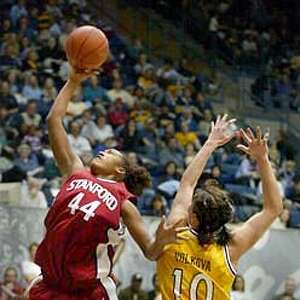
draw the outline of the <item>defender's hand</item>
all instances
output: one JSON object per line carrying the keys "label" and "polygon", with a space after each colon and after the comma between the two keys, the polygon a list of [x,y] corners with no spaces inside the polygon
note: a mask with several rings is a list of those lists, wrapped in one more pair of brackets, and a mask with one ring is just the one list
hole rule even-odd
{"label": "defender's hand", "polygon": [[259,160],[268,158],[269,149],[268,148],[268,143],[269,131],[268,131],[263,135],[261,131],[260,127],[257,127],[256,132],[256,137],[253,132],[250,128],[247,128],[246,133],[242,128],[240,131],[241,136],[245,144],[241,144],[237,145],[238,149],[253,157],[254,159]]}
{"label": "defender's hand", "polygon": [[230,132],[230,126],[232,126],[236,120],[237,119],[231,119],[227,121],[227,119],[228,115],[226,114],[221,118],[220,114],[217,118],[216,122],[211,122],[211,131],[208,138],[208,142],[214,143],[213,144],[217,147],[218,147],[222,146],[230,141],[234,136],[234,132]]}

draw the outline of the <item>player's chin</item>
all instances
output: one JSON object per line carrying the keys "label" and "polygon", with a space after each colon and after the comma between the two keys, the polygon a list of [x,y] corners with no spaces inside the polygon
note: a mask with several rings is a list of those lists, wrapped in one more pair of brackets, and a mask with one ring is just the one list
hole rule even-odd
{"label": "player's chin", "polygon": [[102,169],[102,162],[100,162],[100,160],[96,158],[92,159],[92,160],[90,164],[90,170],[93,175],[95,175],[99,174],[101,169]]}

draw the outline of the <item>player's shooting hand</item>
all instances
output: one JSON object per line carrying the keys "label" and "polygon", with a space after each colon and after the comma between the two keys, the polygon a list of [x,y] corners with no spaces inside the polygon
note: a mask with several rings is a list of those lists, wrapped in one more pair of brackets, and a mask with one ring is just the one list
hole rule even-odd
{"label": "player's shooting hand", "polygon": [[261,130],[258,126],[256,130],[256,134],[255,136],[253,132],[249,127],[245,132],[242,128],[240,131],[241,136],[243,141],[244,141],[244,144],[241,144],[237,145],[237,148],[247,154],[251,156],[258,161],[259,160],[268,158],[268,143],[269,131],[268,131],[263,135]]}
{"label": "player's shooting hand", "polygon": [[156,232],[156,240],[160,242],[161,244],[165,245],[176,241],[177,239],[177,235],[181,232],[187,229],[189,227],[183,226],[185,227],[181,226],[183,220],[179,220],[177,223],[173,224],[167,224],[166,216],[162,216],[160,224]]}
{"label": "player's shooting hand", "polygon": [[71,66],[70,68],[69,75],[69,80],[74,83],[79,84],[83,81],[94,75],[97,75],[99,72],[99,70],[91,69],[75,69],[75,68]]}
{"label": "player's shooting hand", "polygon": [[208,141],[212,143],[217,147],[219,147],[227,143],[233,138],[235,134],[234,133],[231,129],[231,126],[235,123],[236,119],[233,119],[227,120],[228,115],[226,113],[222,118],[219,114],[216,121],[215,122],[211,122],[211,131],[208,138]]}

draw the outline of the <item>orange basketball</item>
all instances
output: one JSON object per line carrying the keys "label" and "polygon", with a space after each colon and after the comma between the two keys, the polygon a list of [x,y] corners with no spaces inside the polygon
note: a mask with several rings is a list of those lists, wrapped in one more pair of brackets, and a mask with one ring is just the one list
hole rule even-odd
{"label": "orange basketball", "polygon": [[75,29],[67,38],[65,44],[65,49],[67,57],[69,62],[74,68],[79,69],[97,69],[106,61],[109,51],[109,46],[108,41],[104,33],[99,29],[93,26],[82,26]]}

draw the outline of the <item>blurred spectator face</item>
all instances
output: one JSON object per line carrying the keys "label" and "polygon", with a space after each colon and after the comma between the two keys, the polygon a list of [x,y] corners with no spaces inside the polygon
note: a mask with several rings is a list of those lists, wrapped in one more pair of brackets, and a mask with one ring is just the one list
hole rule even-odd
{"label": "blurred spectator face", "polygon": [[17,281],[17,272],[15,268],[10,267],[6,269],[4,275],[4,283],[6,284],[10,283],[11,284],[15,284]]}
{"label": "blurred spectator face", "polygon": [[165,131],[167,134],[175,134],[175,127],[173,122],[171,123],[170,123],[166,126]]}
{"label": "blurred spectator face", "polygon": [[14,57],[15,55],[15,49],[12,45],[8,45],[5,49],[5,54],[10,57]]}
{"label": "blurred spectator face", "polygon": [[47,89],[52,89],[54,86],[54,82],[52,78],[50,77],[48,77],[45,81],[44,88]]}
{"label": "blurred spectator face", "polygon": [[20,29],[23,30],[27,28],[28,26],[28,19],[25,17],[21,17],[19,21]]}
{"label": "blurred spectator face", "polygon": [[191,98],[192,96],[192,92],[191,88],[187,87],[184,89],[184,96],[187,98]]}
{"label": "blurred spectator face", "polygon": [[90,110],[85,110],[82,115],[82,118],[83,122],[87,122],[91,120],[92,118],[92,114]]}
{"label": "blurred spectator face", "polygon": [[102,127],[103,129],[106,124],[106,120],[104,116],[99,116],[97,119],[97,124],[100,129],[101,129]]}
{"label": "blurred spectator face", "polygon": [[202,93],[198,93],[196,98],[198,102],[203,102],[205,99]]}
{"label": "blurred spectator face", "polygon": [[113,88],[117,90],[118,90],[122,89],[123,85],[123,83],[121,79],[116,79],[113,83]]}
{"label": "blurred spectator face", "polygon": [[8,31],[11,27],[11,24],[10,19],[4,19],[2,26],[4,31]]}
{"label": "blurred spectator face", "polygon": [[294,297],[292,296],[286,295],[282,295],[284,296],[281,296],[279,300],[294,300]]}
{"label": "blurred spectator face", "polygon": [[56,39],[54,37],[50,37],[52,38],[49,38],[48,43],[48,47],[51,49],[55,48],[57,43],[56,44]]}
{"label": "blurred spectator face", "polygon": [[168,143],[168,147],[172,150],[176,150],[177,148],[177,140],[175,138],[171,138]]}
{"label": "blurred spectator face", "polygon": [[300,180],[297,180],[297,182],[295,182],[294,189],[295,187],[295,191],[297,195],[300,195]]}
{"label": "blurred spectator face", "polygon": [[[32,50],[29,51],[27,56],[28,60],[32,61],[36,61],[38,60],[38,56],[36,52]],[[33,76],[31,77],[35,77],[35,78],[37,77]],[[37,80],[36,78],[36,82],[37,82]]]}
{"label": "blurred spectator face", "polygon": [[8,114],[8,111],[6,107],[2,105],[0,105],[0,120],[2,120],[6,118]]}
{"label": "blurred spectator face", "polygon": [[208,122],[212,121],[212,114],[210,110],[206,109],[205,111],[204,109],[204,120]]}
{"label": "blurred spectator face", "polygon": [[146,128],[149,130],[155,130],[156,128],[156,121],[153,119],[149,119],[146,124]]}
{"label": "blurred spectator face", "polygon": [[9,72],[8,78],[8,82],[12,84],[14,84],[16,81],[17,77],[15,71],[10,71],[12,72]]}
{"label": "blurred spectator face", "polygon": [[10,90],[9,83],[7,81],[3,81],[1,85],[1,91],[2,95],[8,95]]}
{"label": "blurred spectator face", "polygon": [[282,212],[279,217],[283,224],[284,223],[286,225],[287,225],[290,217],[290,212],[289,210],[285,208]]}
{"label": "blurred spectator face", "polygon": [[38,244],[36,243],[32,243],[29,248],[29,252],[31,260],[34,261],[37,249],[38,249]]}
{"label": "blurred spectator face", "polygon": [[20,158],[24,160],[28,159],[31,153],[31,149],[29,145],[25,144],[23,144],[19,146],[18,151]]}
{"label": "blurred spectator face", "polygon": [[212,169],[211,173],[212,177],[217,178],[221,175],[221,172],[219,166],[214,166]]}
{"label": "blurred spectator face", "polygon": [[186,146],[186,154],[189,155],[193,155],[195,151],[195,149],[194,144],[190,143],[189,142]]}
{"label": "blurred spectator face", "polygon": [[292,278],[287,278],[285,282],[285,294],[289,296],[293,296],[295,291],[296,285],[296,283],[294,279]]}
{"label": "blurred spectator face", "polygon": [[135,274],[132,276],[131,283],[131,289],[134,293],[138,293],[141,289],[142,282],[142,278],[141,274]]}
{"label": "blurred spectator face", "polygon": [[136,165],[134,164],[138,164],[138,159],[136,153],[132,152],[129,152],[127,155],[127,157],[129,164]]}
{"label": "blurred spectator face", "polygon": [[162,210],[163,206],[163,202],[160,195],[156,195],[152,202],[152,206],[155,211],[159,211]]}
{"label": "blurred spectator face", "polygon": [[22,48],[26,49],[27,48],[29,47],[30,43],[29,38],[27,36],[23,36],[25,37],[22,37],[21,42]]}
{"label": "blurred spectator face", "polygon": [[37,106],[36,102],[31,102],[27,104],[27,106],[26,111],[29,116],[34,116],[36,114],[37,110]]}
{"label": "blurred spectator face", "polygon": [[165,169],[166,173],[168,176],[172,176],[176,174],[177,165],[173,162],[171,162],[167,164]]}
{"label": "blurred spectator face", "polygon": [[187,124],[183,122],[181,125],[181,132],[186,133],[190,132],[189,131],[189,129],[188,124]]}
{"label": "blurred spectator face", "polygon": [[36,76],[31,76],[29,82],[31,86],[36,87],[38,86],[38,81]]}
{"label": "blurred spectator face", "polygon": [[70,130],[71,134],[75,137],[78,137],[80,134],[80,129],[81,131],[80,125],[76,122],[72,122],[70,126]]}
{"label": "blurred spectator face", "polygon": [[96,88],[97,86],[98,88],[98,82],[99,84],[98,79],[98,77],[96,76],[92,76],[90,79],[90,80],[92,87]]}
{"label": "blurred spectator face", "polygon": [[143,65],[147,63],[147,55],[143,53],[141,55],[140,53],[139,61],[141,65]]}
{"label": "blurred spectator face", "polygon": [[239,291],[244,292],[245,288],[245,284],[244,279],[241,275],[237,275],[235,279],[233,284],[233,288],[231,288],[235,291]]}
{"label": "blurred spectator face", "polygon": [[134,133],[136,130],[136,123],[135,122],[131,120],[130,122],[129,120],[128,127],[129,133]]}

